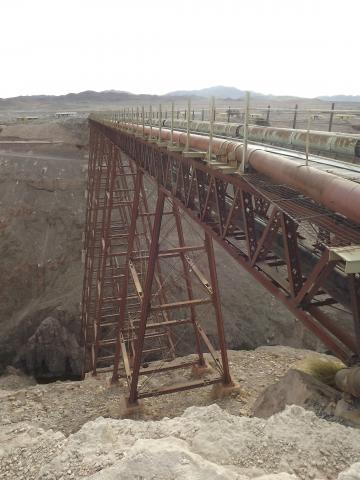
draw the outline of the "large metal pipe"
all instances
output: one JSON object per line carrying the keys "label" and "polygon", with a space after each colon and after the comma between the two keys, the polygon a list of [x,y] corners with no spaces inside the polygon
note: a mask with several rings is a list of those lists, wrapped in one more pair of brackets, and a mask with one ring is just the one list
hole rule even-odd
{"label": "large metal pipe", "polygon": [[341,214],[357,223],[360,223],[360,184],[337,176],[333,174],[308,166],[299,163],[280,156],[263,151],[256,150],[250,153],[249,163],[255,170],[276,181],[290,186],[300,191],[304,194],[327,207],[331,210]]}
{"label": "large metal pipe", "polygon": [[[236,161],[240,165],[242,161],[242,157],[243,143],[235,141],[217,138],[213,138],[212,145],[213,154],[215,155]],[[194,150],[208,152],[209,142],[209,137],[204,135],[190,134],[189,143],[189,147]],[[173,134],[173,143],[185,146],[187,137],[186,132],[174,131]],[[170,141],[171,131],[167,129],[162,129],[161,136],[163,141]],[[158,129],[153,127],[153,133],[156,137],[158,133]],[[145,127],[145,135],[149,135],[149,127]]]}
{"label": "large metal pipe", "polygon": [[[360,158],[360,136],[357,134],[350,134],[331,132],[317,131],[311,130],[309,137],[309,144],[311,152],[322,152],[354,158]],[[293,147],[304,150],[306,148],[307,130],[262,126],[250,125],[248,128],[248,138],[250,141],[282,146],[283,147]],[[241,140],[244,136],[244,125],[236,123],[215,122],[214,125],[214,134],[230,137],[237,137]],[[191,130],[202,133],[209,133],[209,121],[191,121]],[[175,128],[185,128],[183,120],[176,120],[174,124]],[[164,126],[170,127],[169,121],[165,121]]]}
{"label": "large metal pipe", "polygon": [[[355,222],[360,224],[360,184],[310,166],[306,166],[290,159],[265,151],[261,148],[249,148],[247,154],[247,162],[253,169],[279,183],[290,186],[319,203]],[[236,161],[240,167],[243,157],[243,143],[214,137],[212,145],[213,153],[228,161]],[[191,134],[189,140],[189,148],[206,152],[209,145],[209,137],[202,135]],[[185,132],[173,131],[173,142],[185,146],[187,137]],[[161,134],[162,140],[170,141],[171,130],[162,129]],[[150,134],[149,127],[145,127],[145,134]],[[153,127],[153,135],[157,133],[158,129]]]}

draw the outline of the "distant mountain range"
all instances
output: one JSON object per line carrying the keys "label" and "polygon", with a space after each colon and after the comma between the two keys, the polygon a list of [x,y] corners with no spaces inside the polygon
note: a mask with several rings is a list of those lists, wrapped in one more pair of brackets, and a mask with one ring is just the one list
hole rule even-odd
{"label": "distant mountain range", "polygon": [[13,110],[23,111],[34,110],[39,110],[74,109],[78,110],[101,109],[109,108],[112,106],[134,101],[147,102],[158,100],[159,97],[155,95],[135,95],[129,92],[112,90],[102,91],[103,92],[89,91],[85,91],[78,93],[71,93],[64,95],[42,95],[22,96],[3,99],[0,99],[0,111]]}
{"label": "distant mountain range", "polygon": [[[191,96],[194,97],[203,97],[207,98],[213,96],[220,99],[244,99],[246,91],[234,87],[220,86],[211,87],[195,90],[182,90],[170,92],[166,95],[178,97],[178,96],[185,97]],[[321,96],[314,98],[317,100],[340,102],[360,102],[360,95],[355,96],[345,95],[335,95],[333,96]],[[257,92],[251,91],[251,97],[267,100],[276,99],[280,99],[284,100],[302,98],[294,96],[283,96],[267,95]]]}
{"label": "distant mountain range", "polygon": [[[194,96],[206,98],[213,96],[217,98],[226,99],[241,99],[245,97],[246,92],[235,87],[219,86],[212,87],[195,90],[182,90],[170,92],[165,95],[170,96],[180,96],[184,97],[190,96]],[[255,92],[250,92],[254,96],[263,96],[265,95]]]}
{"label": "distant mountain range", "polygon": [[[246,92],[245,90],[241,90],[235,87],[221,86],[216,86],[207,88],[195,90],[182,90],[170,92],[165,95],[175,97],[195,97],[208,98],[214,96],[215,98],[227,100],[235,100],[244,99]],[[288,96],[281,96],[267,95],[262,93],[251,91],[251,97],[254,98],[266,100],[277,99],[295,99],[300,97]]]}
{"label": "distant mountain range", "polygon": [[[163,96],[143,94],[133,94],[126,91],[108,90],[100,92],[92,91],[85,91],[78,93],[71,93],[64,95],[43,95],[21,96],[10,98],[0,99],[0,112],[13,111],[43,111],[66,110],[101,110],[121,108],[125,104],[133,103],[137,104],[154,102],[154,103],[184,100],[190,96],[194,98],[203,99],[213,96],[219,99],[228,100],[244,99],[245,91],[235,87],[219,86],[195,90],[182,90],[170,92]],[[320,101],[347,102],[360,102],[360,96],[335,95],[337,96],[322,96],[312,100]],[[266,95],[256,92],[251,92],[252,98],[262,101],[283,101],[300,99],[297,97]]]}
{"label": "distant mountain range", "polygon": [[324,101],[341,102],[360,102],[360,95],[350,96],[352,95],[335,95],[333,96],[320,96],[316,98],[322,100]]}

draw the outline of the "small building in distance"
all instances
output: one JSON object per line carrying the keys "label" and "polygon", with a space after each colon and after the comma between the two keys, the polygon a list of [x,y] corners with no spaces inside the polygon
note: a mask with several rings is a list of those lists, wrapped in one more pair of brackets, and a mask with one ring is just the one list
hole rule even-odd
{"label": "small building in distance", "polygon": [[37,120],[40,117],[36,116],[20,116],[16,117],[16,119],[17,122],[25,123],[25,122]]}
{"label": "small building in distance", "polygon": [[66,111],[64,112],[56,112],[55,114],[56,118],[60,118],[73,117],[77,115],[77,112],[70,111]]}

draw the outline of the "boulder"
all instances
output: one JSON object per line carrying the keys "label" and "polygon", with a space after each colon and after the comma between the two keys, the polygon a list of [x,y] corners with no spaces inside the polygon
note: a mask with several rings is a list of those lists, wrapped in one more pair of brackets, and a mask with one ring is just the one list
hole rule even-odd
{"label": "boulder", "polygon": [[347,425],[353,426],[360,427],[360,399],[348,397],[346,401],[344,398],[339,401],[336,406],[335,412],[335,416],[342,419]]}
{"label": "boulder", "polygon": [[339,474],[338,479],[339,480],[359,480],[360,476],[360,463],[358,462],[359,463],[355,463],[346,470]]}
{"label": "boulder", "polygon": [[41,323],[35,332],[21,349],[15,361],[15,366],[23,369],[29,374],[33,375],[38,378],[68,378],[80,376],[82,368],[82,349],[77,341],[76,336],[60,323],[58,319],[51,317],[47,317]]}
{"label": "boulder", "polygon": [[257,399],[253,407],[253,415],[257,417],[267,418],[283,410],[288,405],[297,405],[313,411],[318,415],[324,417],[333,416],[337,402],[341,399],[341,393],[335,389],[321,382],[309,374],[293,369],[291,369],[276,383],[270,386],[263,391]]}

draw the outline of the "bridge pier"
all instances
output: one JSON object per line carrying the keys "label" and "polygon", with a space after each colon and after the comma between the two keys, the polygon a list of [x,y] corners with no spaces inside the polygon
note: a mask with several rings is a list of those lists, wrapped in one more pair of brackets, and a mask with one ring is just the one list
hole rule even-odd
{"label": "bridge pier", "polygon": [[[128,414],[140,411],[140,399],[220,383],[228,386],[232,385],[229,368],[212,238],[205,232],[202,241],[194,245],[187,240],[183,225],[183,214],[173,202],[170,193],[156,185],[150,194],[148,185],[144,183],[144,169],[100,132],[94,131],[92,135],[91,167],[89,171],[88,207],[86,233],[87,243],[85,265],[83,309],[83,321],[88,363],[93,376],[100,372],[111,372],[113,385],[121,378],[126,378],[130,393],[122,403],[122,410]],[[194,340],[196,359],[190,362],[179,361],[177,351],[184,334],[191,338],[191,329]],[[201,316],[213,317],[217,333],[217,349],[213,346],[201,323]],[[175,385],[170,381],[168,371],[189,369],[190,379]],[[209,368],[203,357],[206,351],[212,359],[213,367]],[[152,382],[165,373],[165,385]],[[197,378],[190,378],[196,372]]]}

